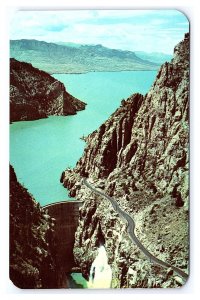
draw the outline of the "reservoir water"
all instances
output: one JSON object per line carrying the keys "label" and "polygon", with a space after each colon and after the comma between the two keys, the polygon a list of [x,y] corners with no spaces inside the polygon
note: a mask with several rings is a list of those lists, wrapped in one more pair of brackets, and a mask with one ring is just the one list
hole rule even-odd
{"label": "reservoir water", "polygon": [[25,121],[15,122],[10,125],[10,161],[16,172],[18,179],[29,191],[41,205],[49,204],[57,201],[70,200],[67,191],[59,182],[60,176],[63,170],[68,167],[74,167],[77,161],[82,155],[85,144],[79,137],[87,135],[99,127],[119,106],[122,99],[125,99],[135,92],[145,94],[149,89],[155,78],[157,71],[133,71],[129,72],[97,72],[82,74],[56,74],[52,76],[64,83],[68,92],[79,99],[85,101],[87,105],[85,110],[77,113],[75,116],[53,116],[46,119],[31,121]]}

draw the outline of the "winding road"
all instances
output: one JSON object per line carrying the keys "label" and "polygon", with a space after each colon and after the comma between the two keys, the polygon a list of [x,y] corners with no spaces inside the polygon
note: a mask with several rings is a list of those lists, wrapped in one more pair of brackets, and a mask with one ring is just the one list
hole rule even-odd
{"label": "winding road", "polygon": [[147,250],[136,236],[134,231],[135,229],[135,223],[132,217],[120,208],[116,200],[107,195],[93,187],[86,179],[87,178],[83,178],[83,184],[84,184],[91,190],[95,193],[100,195],[110,201],[115,211],[122,217],[126,220],[128,224],[127,231],[131,239],[140,249],[150,260],[150,261],[155,263],[166,268],[171,268],[174,272],[180,276],[186,281],[188,277],[188,274],[187,274],[180,269],[176,267],[175,267],[170,264],[159,259],[153,255]]}

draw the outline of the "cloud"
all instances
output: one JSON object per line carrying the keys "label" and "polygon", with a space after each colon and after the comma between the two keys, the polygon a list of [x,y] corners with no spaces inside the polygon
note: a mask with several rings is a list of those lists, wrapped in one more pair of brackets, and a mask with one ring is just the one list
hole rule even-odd
{"label": "cloud", "polygon": [[46,30],[52,32],[60,32],[67,28],[68,27],[69,27],[68,25],[64,24],[53,24],[51,25],[52,24],[44,26],[44,30]]}
{"label": "cloud", "polygon": [[188,22],[185,16],[178,11],[174,10],[69,10],[67,11],[18,11],[15,15],[11,23],[11,30],[10,35],[12,39],[20,39],[22,38],[42,40],[50,42],[62,41],[86,44],[102,44],[108,47],[113,48],[129,50],[143,50],[151,52],[159,52],[172,53],[174,47],[183,37],[184,33],[188,31]]}

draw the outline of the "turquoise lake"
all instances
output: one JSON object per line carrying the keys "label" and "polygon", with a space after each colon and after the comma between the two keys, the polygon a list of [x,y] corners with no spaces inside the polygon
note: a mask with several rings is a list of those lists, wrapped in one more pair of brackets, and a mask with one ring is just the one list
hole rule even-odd
{"label": "turquoise lake", "polygon": [[80,138],[84,135],[87,135],[99,127],[119,106],[122,99],[125,99],[135,92],[146,94],[154,81],[157,71],[130,71],[128,72],[97,72],[82,74],[53,74],[55,78],[63,82],[68,92],[79,99],[87,103],[86,109],[73,116],[53,116],[46,119],[31,121],[25,121],[15,122],[10,125],[10,161],[16,172],[18,179],[29,191],[40,204],[43,205],[59,201],[70,200],[67,190],[59,182],[62,171],[68,167],[74,167],[77,161],[82,155],[85,144]]}

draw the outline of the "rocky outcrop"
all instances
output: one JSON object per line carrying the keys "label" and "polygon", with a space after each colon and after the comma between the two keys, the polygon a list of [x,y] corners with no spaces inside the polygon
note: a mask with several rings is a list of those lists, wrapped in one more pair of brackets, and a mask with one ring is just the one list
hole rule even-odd
{"label": "rocky outcrop", "polygon": [[76,114],[76,112],[85,108],[85,103],[75,98],[66,91],[63,84],[45,72],[35,68],[30,64],[11,59],[10,62],[10,121],[29,120],[33,120],[47,117],[51,115],[71,115]]}
{"label": "rocky outcrop", "polygon": [[107,201],[91,192],[81,184],[81,177],[88,177],[89,181],[117,200],[120,206],[134,218],[136,225],[136,234],[146,248],[154,255],[187,272],[188,264],[188,170],[188,140],[189,126],[188,122],[189,88],[189,34],[186,34],[184,40],[177,45],[174,50],[174,56],[171,62],[163,64],[160,69],[153,85],[147,95],[134,94],[126,100],[122,101],[121,105],[100,128],[88,136],[86,141],[87,145],[82,156],[74,170],[65,170],[62,175],[62,181],[65,186],[70,189],[72,195],[85,201],[81,211],[79,225],[76,235],[76,242],[74,250],[76,260],[81,266],[83,273],[87,278],[91,263],[94,259],[100,238],[103,238],[108,257],[113,271],[113,287],[175,287],[183,284],[180,278],[171,270],[167,270],[155,265],[148,261],[137,247],[130,240],[125,230],[126,226],[125,222],[121,220]]}
{"label": "rocky outcrop", "polygon": [[58,246],[54,235],[54,220],[40,206],[32,197],[28,192],[18,181],[13,168],[10,166],[10,278],[17,287],[26,289],[29,288],[57,288],[66,287],[66,276],[61,262],[56,259]]}

